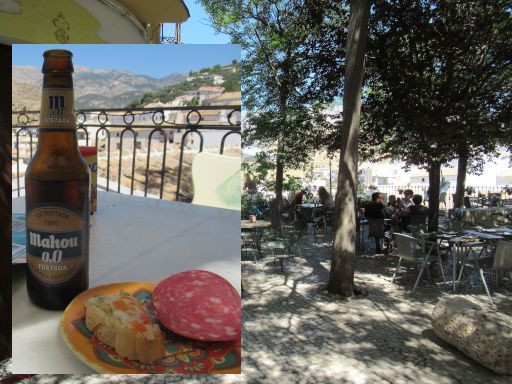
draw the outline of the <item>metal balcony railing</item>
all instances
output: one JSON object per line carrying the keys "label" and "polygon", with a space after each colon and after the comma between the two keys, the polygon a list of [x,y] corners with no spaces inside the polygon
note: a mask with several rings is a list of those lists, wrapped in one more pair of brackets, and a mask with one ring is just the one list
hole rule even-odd
{"label": "metal balcony railing", "polygon": [[[192,193],[182,193],[184,171],[190,176],[184,168],[184,157],[207,150],[223,154],[228,146],[232,147],[236,154],[240,147],[241,136],[240,117],[240,106],[181,106],[175,107],[109,109],[85,109],[76,111],[77,123],[77,130],[79,145],[96,146],[98,150],[98,176],[102,183],[98,181],[98,187],[106,190],[141,195],[148,196],[148,189],[157,189],[157,193],[149,197],[168,198],[172,192],[176,201],[191,201]],[[39,111],[13,111],[13,159],[16,163],[13,167],[13,179],[17,181],[13,188],[13,194],[17,192],[17,197],[25,187],[21,185],[20,168],[32,157],[38,135],[38,125]],[[154,188],[155,176],[160,179],[158,187]],[[167,184],[174,191],[163,193]],[[169,159],[169,152],[175,154],[178,150],[176,158]],[[129,178],[129,187],[122,184]],[[100,165],[100,158],[105,165]],[[100,171],[105,177],[100,177]],[[156,167],[152,163],[158,163]]]}

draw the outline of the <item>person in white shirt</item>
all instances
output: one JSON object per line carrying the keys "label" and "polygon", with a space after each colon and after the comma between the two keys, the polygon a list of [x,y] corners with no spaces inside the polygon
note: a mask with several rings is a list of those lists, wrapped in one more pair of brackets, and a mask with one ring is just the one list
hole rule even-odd
{"label": "person in white shirt", "polygon": [[400,208],[402,209],[406,209],[414,205],[412,198],[414,194],[414,193],[412,190],[408,189],[404,191],[404,197],[405,198],[401,199],[401,204]]}

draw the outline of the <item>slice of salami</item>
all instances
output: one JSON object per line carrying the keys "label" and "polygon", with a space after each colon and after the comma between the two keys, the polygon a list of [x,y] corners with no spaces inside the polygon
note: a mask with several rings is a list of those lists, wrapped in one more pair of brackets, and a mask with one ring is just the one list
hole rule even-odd
{"label": "slice of salami", "polygon": [[175,333],[192,339],[206,341],[231,341],[240,339],[241,331],[241,299],[235,288],[226,280],[220,276],[211,272],[200,270],[192,270],[173,275],[160,282],[155,289],[152,295],[152,304],[161,323],[170,330]]}

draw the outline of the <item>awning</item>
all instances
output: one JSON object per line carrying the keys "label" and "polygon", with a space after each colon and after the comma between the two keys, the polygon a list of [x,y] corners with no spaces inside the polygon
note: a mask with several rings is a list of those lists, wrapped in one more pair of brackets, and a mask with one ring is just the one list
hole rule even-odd
{"label": "awning", "polygon": [[152,25],[163,23],[181,23],[187,20],[190,16],[189,10],[183,0],[178,0],[118,0],[121,4],[131,11],[139,20]]}
{"label": "awning", "polygon": [[[142,31],[146,24],[150,24],[149,35],[151,42],[159,42],[160,32],[160,24],[165,23],[181,23],[189,19],[189,11],[183,0],[121,0],[113,1],[91,0],[54,0],[50,1],[30,0],[24,0],[20,2],[14,1],[8,3],[12,7],[4,7],[0,12],[0,43],[6,44],[21,43],[131,43],[135,44],[148,42]],[[131,13],[132,17],[126,17],[120,6]]]}

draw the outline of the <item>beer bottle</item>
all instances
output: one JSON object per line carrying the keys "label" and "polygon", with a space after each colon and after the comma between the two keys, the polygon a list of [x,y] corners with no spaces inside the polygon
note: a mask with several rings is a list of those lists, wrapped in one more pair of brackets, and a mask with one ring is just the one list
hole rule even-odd
{"label": "beer bottle", "polygon": [[27,248],[27,283],[28,295],[33,303],[46,309],[64,309],[75,296],[88,288],[89,212],[89,168],[79,153],[73,107],[74,100],[72,74],[73,70],[72,53],[65,50],[51,50],[44,53],[42,98],[40,114],[37,150],[27,168],[25,178],[26,198]]}

